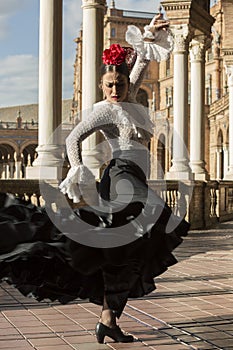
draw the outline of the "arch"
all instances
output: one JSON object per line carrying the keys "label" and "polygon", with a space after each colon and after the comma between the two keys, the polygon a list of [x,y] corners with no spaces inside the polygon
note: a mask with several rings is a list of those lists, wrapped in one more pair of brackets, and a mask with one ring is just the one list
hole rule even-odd
{"label": "arch", "polygon": [[223,133],[221,129],[219,129],[217,137],[217,146],[220,146],[221,147],[223,143]]}
{"label": "arch", "polygon": [[164,134],[160,134],[157,145],[157,177],[158,179],[162,179],[164,178],[165,170],[165,163],[166,165],[165,156],[165,136]]}
{"label": "arch", "polygon": [[33,162],[37,156],[36,147],[37,149],[38,145],[34,143],[30,142],[26,142],[22,145],[20,153],[21,154],[23,155],[23,167],[30,166]]}
{"label": "arch", "polygon": [[19,152],[22,153],[23,153],[23,150],[27,147],[32,145],[38,147],[38,144],[36,140],[34,141],[30,140],[26,140],[20,145],[20,149]]}
{"label": "arch", "polygon": [[137,102],[141,104],[146,107],[148,107],[149,106],[148,101],[148,94],[146,90],[141,88],[140,88],[137,94],[136,98]]}
{"label": "arch", "polygon": [[144,90],[147,94],[148,96],[152,95],[152,89],[148,86],[149,85],[143,84],[141,85],[139,90]]}
{"label": "arch", "polygon": [[14,146],[16,146],[12,143],[7,141],[7,143],[5,142],[0,142],[0,159],[3,160],[14,160],[14,153],[17,152],[17,151]]}
{"label": "arch", "polygon": [[15,153],[17,153],[15,149],[15,145],[13,142],[9,142],[9,144],[7,140],[7,144],[6,142],[0,142],[0,178],[9,179],[7,178],[12,178],[14,177],[15,165],[15,161],[14,157]]}
{"label": "arch", "polygon": [[14,149],[14,153],[15,151],[17,154],[18,150],[18,146],[15,142],[10,140],[10,138],[7,138],[7,141],[2,139],[1,141],[0,139],[0,148],[2,145],[7,146]]}

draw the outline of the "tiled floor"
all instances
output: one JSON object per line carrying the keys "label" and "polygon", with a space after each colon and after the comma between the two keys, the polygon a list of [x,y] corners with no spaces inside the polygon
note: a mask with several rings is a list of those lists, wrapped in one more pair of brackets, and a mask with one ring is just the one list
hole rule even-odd
{"label": "tiled floor", "polygon": [[179,262],[156,280],[157,290],[146,298],[129,301],[120,322],[121,327],[135,337],[135,342],[130,344],[115,343],[106,337],[107,344],[100,345],[95,341],[94,328],[100,312],[100,307],[84,302],[66,305],[39,303],[31,299],[24,298],[18,291],[4,283],[0,287],[0,350],[69,350],[73,349],[82,350],[120,349],[125,350],[130,349],[141,350],[145,349],[168,350],[203,349],[221,349],[228,350],[233,349],[233,222],[221,225],[216,229],[209,230],[204,232],[192,231],[181,246],[175,251]]}

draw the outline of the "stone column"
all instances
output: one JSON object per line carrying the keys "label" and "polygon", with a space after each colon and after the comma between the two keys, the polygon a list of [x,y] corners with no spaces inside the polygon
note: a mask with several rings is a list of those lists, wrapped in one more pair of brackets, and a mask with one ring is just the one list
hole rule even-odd
{"label": "stone column", "polygon": [[187,149],[188,131],[188,55],[189,33],[188,25],[182,25],[171,27],[174,37],[174,68],[173,109],[174,120],[173,121],[173,153],[172,166],[166,175],[166,179],[187,180],[192,179],[192,174],[190,169]]}
{"label": "stone column", "polygon": [[221,85],[221,53],[220,47],[221,43],[221,37],[219,33],[214,26],[213,28],[212,26],[213,44],[214,44],[213,49],[213,56],[215,63],[215,67],[214,76],[216,89],[215,92],[215,99],[217,100],[222,96]]}
{"label": "stone column", "polygon": [[[106,4],[106,0],[82,0],[83,16],[83,42],[82,73],[82,118],[85,119],[93,108],[93,104],[102,99],[103,95],[99,87],[100,79],[100,69],[102,62],[103,41],[104,17]],[[83,161],[98,179],[99,175],[99,169],[101,165],[101,156],[100,152],[96,150],[96,145],[98,141],[98,134],[96,133],[86,139],[82,144],[82,153]]]}
{"label": "stone column", "polygon": [[223,146],[223,152],[224,168],[223,166],[224,170],[224,174],[223,174],[225,178],[225,174],[226,175],[228,171],[229,161],[229,150],[228,145],[224,145],[226,146]]}
{"label": "stone column", "polygon": [[61,178],[62,166],[63,163],[62,154],[63,147],[61,145],[61,130],[56,128],[60,127],[62,120],[62,114],[61,110],[62,102],[62,10],[63,0],[40,0],[40,22],[39,55],[39,136],[37,152],[38,156],[33,163],[33,167],[27,169],[27,178],[36,178],[51,179],[55,180]]}
{"label": "stone column", "polygon": [[205,151],[205,116],[204,112],[205,90],[205,53],[206,49],[205,42],[205,37],[206,36],[202,35],[198,37],[193,39],[190,44],[191,79],[191,94],[190,117],[190,166],[194,175],[195,180],[199,180],[204,181],[209,179],[209,176],[205,168],[205,163],[204,159]]}
{"label": "stone column", "polygon": [[233,65],[230,65],[226,66],[226,73],[228,78],[229,98],[229,167],[227,172],[225,175],[224,179],[227,180],[233,180]]}
{"label": "stone column", "polygon": [[13,159],[10,159],[9,162],[9,168],[10,174],[10,178],[14,178],[14,163]]}

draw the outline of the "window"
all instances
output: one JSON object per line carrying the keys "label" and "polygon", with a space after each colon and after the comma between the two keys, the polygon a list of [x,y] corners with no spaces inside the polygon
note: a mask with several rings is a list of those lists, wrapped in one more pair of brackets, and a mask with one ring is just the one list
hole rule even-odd
{"label": "window", "polygon": [[212,75],[210,74],[208,74],[206,78],[206,95],[205,102],[208,106],[209,105],[212,103]]}
{"label": "window", "polygon": [[171,61],[170,63],[170,58],[166,60],[166,76],[170,76],[170,67]]}
{"label": "window", "polygon": [[116,35],[116,29],[115,28],[111,28],[111,37],[115,37]]}
{"label": "window", "polygon": [[167,89],[166,87],[166,107],[171,107],[173,104],[173,89],[172,87],[168,87]]}

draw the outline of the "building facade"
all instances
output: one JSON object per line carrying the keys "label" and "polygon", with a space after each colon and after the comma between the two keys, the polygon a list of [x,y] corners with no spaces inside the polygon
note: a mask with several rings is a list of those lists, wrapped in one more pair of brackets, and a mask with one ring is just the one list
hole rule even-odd
{"label": "building facade", "polygon": [[[205,37],[204,49],[205,75],[203,84],[205,92],[204,111],[204,127],[202,131],[204,139],[204,167],[210,179],[224,179],[229,165],[229,93],[226,66],[227,62],[232,56],[233,44],[231,39],[233,30],[230,23],[233,13],[233,3],[229,0],[217,0],[213,2],[203,1],[194,0],[190,2],[189,12],[182,1],[166,0],[165,4],[169,8],[172,4],[176,13],[175,25],[182,20],[184,24],[188,15],[188,25],[195,28],[198,35],[207,32],[207,28],[199,28],[200,24],[194,23],[199,20],[199,8],[210,13],[210,21],[213,20],[211,37]],[[151,165],[151,179],[157,179],[165,177],[172,165],[173,150],[174,98],[174,54],[170,59],[162,63],[151,62],[138,94],[138,101],[149,107],[151,118],[156,123],[156,131],[150,146],[152,154]],[[108,47],[113,43],[119,43],[123,46],[128,46],[124,39],[127,25],[135,24],[142,30],[152,17],[152,13],[125,11],[116,7],[117,2],[113,1],[107,10],[104,19],[104,48]],[[73,112],[77,113],[81,107],[81,95],[82,35],[77,40],[77,52],[74,77],[74,91]],[[186,88],[188,96],[188,123],[186,132],[188,133],[187,147],[189,153],[190,147],[190,129],[191,73],[191,61],[196,54],[192,48],[193,44],[190,41],[188,49],[188,79]]]}

